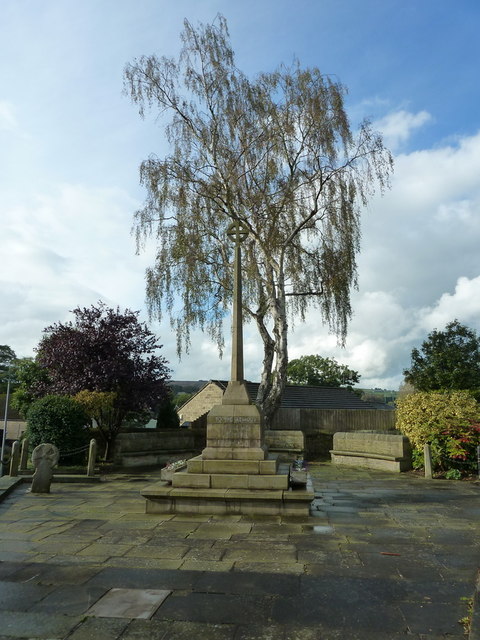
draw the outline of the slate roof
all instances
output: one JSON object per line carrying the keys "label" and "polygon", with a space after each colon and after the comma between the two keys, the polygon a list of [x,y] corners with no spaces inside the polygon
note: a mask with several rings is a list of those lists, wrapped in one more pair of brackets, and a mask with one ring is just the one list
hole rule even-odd
{"label": "slate roof", "polygon": [[[325,387],[301,385],[286,385],[282,398],[281,408],[316,409],[347,409],[358,410],[373,409],[377,410],[394,409],[384,404],[372,403],[364,401],[354,393],[345,388],[333,387]],[[251,401],[255,401],[259,386],[259,383],[246,381],[247,391]],[[208,384],[212,383],[216,384],[225,390],[227,385],[227,381],[211,380]]]}

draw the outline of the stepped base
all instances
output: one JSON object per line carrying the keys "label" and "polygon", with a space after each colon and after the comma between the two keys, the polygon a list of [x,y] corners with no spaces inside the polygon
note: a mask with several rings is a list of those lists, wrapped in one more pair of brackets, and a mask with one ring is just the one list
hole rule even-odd
{"label": "stepped base", "polygon": [[187,472],[176,472],[172,478],[172,485],[161,482],[144,489],[141,494],[146,498],[146,513],[188,513],[211,514],[274,515],[308,516],[310,505],[314,497],[311,486],[294,490],[289,487],[288,472],[278,473],[276,460],[267,458],[261,415],[257,407],[250,404],[244,382],[230,382],[221,405],[214,406],[209,413],[207,423],[207,445],[201,455],[187,461]]}
{"label": "stepped base", "polygon": [[257,489],[172,487],[164,482],[159,482],[144,489],[141,493],[146,500],[146,513],[191,513],[219,515],[251,515],[308,516],[311,502],[314,496],[313,492],[307,484],[307,490]]}

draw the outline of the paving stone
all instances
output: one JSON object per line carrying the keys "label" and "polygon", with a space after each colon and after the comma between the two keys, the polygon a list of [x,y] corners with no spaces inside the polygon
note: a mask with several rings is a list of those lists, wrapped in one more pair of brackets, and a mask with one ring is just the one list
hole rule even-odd
{"label": "paving stone", "polygon": [[163,620],[178,620],[221,624],[239,624],[246,620],[254,620],[259,624],[266,624],[270,618],[272,605],[271,600],[266,597],[209,593],[198,593],[194,592],[183,595],[172,594],[157,611],[154,615],[154,619]]}
{"label": "paving stone", "polygon": [[154,588],[178,590],[192,589],[200,577],[198,573],[190,571],[176,571],[172,570],[123,568],[107,568],[102,570],[91,579],[88,584],[93,585],[112,587],[139,588]]}
{"label": "paving stone", "polygon": [[160,545],[142,545],[132,548],[130,547],[129,551],[124,555],[127,557],[148,557],[155,558],[176,559],[183,558],[189,550],[189,546],[185,545],[172,546],[159,544]]}
{"label": "paving stone", "polygon": [[201,640],[234,640],[235,630],[235,626],[226,624],[202,624],[194,622],[178,621],[173,621],[164,640],[192,640],[196,639]]}
{"label": "paving stone", "polygon": [[[2,611],[1,620],[1,625],[2,631],[7,637],[18,638],[25,638],[31,640],[35,638],[48,639],[56,639],[65,638],[69,633],[73,629],[79,624],[81,618],[77,617],[37,613],[23,612]],[[74,637],[74,640],[92,640],[93,636],[81,638]],[[95,640],[102,640],[100,636],[95,636]],[[69,640],[74,636],[68,636]]]}
{"label": "paving stone", "polygon": [[113,588],[106,593],[87,610],[87,615],[97,617],[110,617],[149,619],[158,608],[170,594],[171,590],[145,589],[133,589]]}
{"label": "paving stone", "polygon": [[205,572],[205,571],[214,572],[230,572],[234,566],[234,562],[220,561],[211,561],[191,560],[185,559],[180,567],[181,570],[185,570]]}
{"label": "paving stone", "polygon": [[127,626],[129,621],[127,619],[115,618],[86,618],[74,631],[71,635],[68,636],[68,640],[117,640]]}
{"label": "paving stone", "polygon": [[164,558],[158,558],[134,556],[130,557],[120,557],[112,557],[108,559],[103,563],[105,566],[118,567],[132,567],[152,569],[168,569],[170,570],[182,568],[184,562],[183,558],[172,559]]}
{"label": "paving stone", "polygon": [[263,572],[271,574],[289,574],[300,575],[305,572],[305,565],[297,562],[285,563],[280,563],[268,562],[263,563],[259,562],[253,562],[235,561],[233,569],[236,572],[251,572],[258,573]]}
{"label": "paving stone", "polygon": [[[164,621],[146,620],[137,619],[131,621],[127,628],[123,632],[121,636],[121,640],[169,640],[171,637],[169,631],[172,625],[172,623]],[[189,639],[193,640],[193,637]]]}
{"label": "paving stone", "polygon": [[30,607],[29,611],[61,614],[70,615],[79,615],[85,613],[97,600],[103,596],[106,589],[101,587],[70,585],[60,587],[32,606]]}
{"label": "paving stone", "polygon": [[411,633],[424,634],[443,634],[448,637],[448,634],[458,634],[462,627],[458,621],[466,614],[466,608],[464,603],[459,601],[458,603],[450,603],[448,607],[441,603],[400,603],[399,607],[406,620],[408,628]]}
{"label": "paving stone", "polygon": [[232,574],[214,573],[204,573],[195,584],[194,590],[201,592],[211,592],[231,594],[262,595],[289,595],[293,596],[299,594],[300,584],[300,580],[298,576],[294,575],[282,574],[273,576],[265,573],[243,573],[237,572]]}
{"label": "paving stone", "polygon": [[48,595],[54,588],[50,586],[43,586],[29,583],[25,584],[20,584],[13,582],[8,582],[2,581],[0,584],[0,605],[2,610],[21,611],[26,611]]}
{"label": "paving stone", "polygon": [[[284,635],[285,630],[283,626],[279,625],[272,625],[260,627],[258,624],[254,626],[239,626],[235,636],[235,640],[283,640],[285,636]],[[318,635],[312,636],[307,634],[303,636],[298,636],[299,640],[311,640],[318,640]]]}

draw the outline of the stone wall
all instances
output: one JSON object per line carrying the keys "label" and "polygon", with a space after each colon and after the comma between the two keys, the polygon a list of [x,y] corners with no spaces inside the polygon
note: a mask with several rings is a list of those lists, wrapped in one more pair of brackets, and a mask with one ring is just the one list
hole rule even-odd
{"label": "stone wall", "polygon": [[193,456],[196,452],[194,434],[190,429],[150,430],[143,432],[120,433],[116,439],[113,456],[115,464],[127,467],[157,465],[162,465],[170,461]]}
{"label": "stone wall", "polygon": [[350,466],[355,466],[399,472],[411,469],[411,446],[408,438],[400,434],[367,432],[340,432],[333,435],[332,463]]}

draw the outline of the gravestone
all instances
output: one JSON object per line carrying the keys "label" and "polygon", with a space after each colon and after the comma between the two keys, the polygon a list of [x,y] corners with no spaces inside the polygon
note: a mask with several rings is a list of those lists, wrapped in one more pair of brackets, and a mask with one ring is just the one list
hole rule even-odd
{"label": "gravestone", "polygon": [[89,452],[87,467],[87,476],[94,476],[95,472],[95,466],[97,454],[97,444],[95,439],[90,439]]}
{"label": "gravestone", "polygon": [[32,456],[32,462],[35,468],[32,480],[31,493],[50,493],[50,486],[53,476],[53,468],[57,465],[59,457],[59,450],[55,445],[48,443],[39,444],[33,451]]}
{"label": "gravestone", "polygon": [[24,472],[27,468],[28,458],[29,442],[29,438],[25,437],[22,443],[21,453],[20,460],[20,464],[19,469]]}
{"label": "gravestone", "polygon": [[18,472],[20,459],[20,441],[14,441],[12,448],[11,456],[10,471],[10,477],[14,477],[18,476]]}

